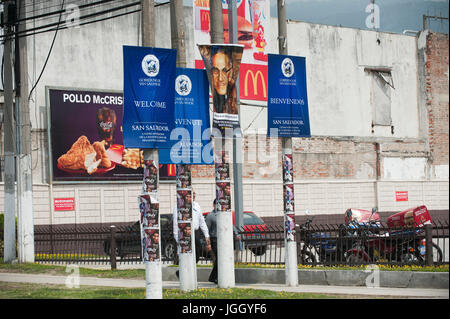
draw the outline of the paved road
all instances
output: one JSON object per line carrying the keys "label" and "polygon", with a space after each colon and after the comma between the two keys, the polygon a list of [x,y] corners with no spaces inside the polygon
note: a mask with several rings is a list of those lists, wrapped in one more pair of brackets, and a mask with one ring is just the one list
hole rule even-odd
{"label": "paved road", "polygon": [[[289,287],[281,285],[269,284],[235,284],[239,288],[262,289],[277,291],[308,293],[320,293],[370,296],[387,296],[397,298],[418,298],[449,299],[449,289],[422,289],[400,288],[373,288],[361,287],[331,286],[309,285],[300,285],[297,287]],[[41,274],[0,273],[0,289],[3,282],[10,282],[65,285],[75,283],[67,276],[57,276]],[[113,287],[136,288],[145,288],[145,280],[96,278],[94,277],[80,277],[79,286],[94,286]],[[163,281],[163,288],[179,288],[179,282],[171,281]],[[217,285],[207,282],[199,282],[197,288],[215,288]]]}

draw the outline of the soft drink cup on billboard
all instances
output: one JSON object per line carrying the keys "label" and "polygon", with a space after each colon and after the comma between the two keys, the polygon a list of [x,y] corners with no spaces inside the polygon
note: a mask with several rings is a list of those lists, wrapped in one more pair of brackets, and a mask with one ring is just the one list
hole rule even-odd
{"label": "soft drink cup on billboard", "polygon": [[267,43],[265,37],[265,31],[263,22],[267,19],[265,9],[266,0],[251,0],[250,7],[250,16],[252,21],[253,31],[253,35],[256,52],[253,53],[254,59],[262,61],[267,61],[268,59],[267,55],[265,52],[265,47]]}
{"label": "soft drink cup on billboard", "polygon": [[97,124],[97,128],[100,139],[105,141],[105,149],[107,149],[113,144],[114,140],[114,134],[116,126],[116,116],[115,111],[107,107],[103,107],[97,110],[96,120]]}

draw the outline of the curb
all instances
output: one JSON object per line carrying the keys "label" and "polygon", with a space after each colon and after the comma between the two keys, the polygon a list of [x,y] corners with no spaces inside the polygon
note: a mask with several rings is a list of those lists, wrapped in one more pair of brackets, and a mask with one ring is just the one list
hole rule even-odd
{"label": "curb", "polygon": [[[449,273],[445,272],[429,272],[407,271],[383,271],[375,272],[371,270],[298,270],[299,284],[307,285],[371,287],[373,286],[387,288],[411,288],[434,289],[449,289]],[[235,269],[235,282],[243,284],[285,284],[285,269],[266,269],[246,268],[244,269]],[[175,273],[178,268],[174,267],[163,267],[163,281],[178,281]],[[197,268],[197,280],[207,282],[212,268]]]}

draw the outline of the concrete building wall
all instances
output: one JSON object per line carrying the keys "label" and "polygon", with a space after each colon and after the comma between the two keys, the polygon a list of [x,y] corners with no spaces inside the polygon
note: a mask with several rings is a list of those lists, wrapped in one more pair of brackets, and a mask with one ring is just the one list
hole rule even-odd
{"label": "concrete building wall", "polygon": [[430,154],[430,167],[431,165],[430,177],[435,178],[448,179],[449,169],[449,104],[449,43],[448,35],[435,33],[427,30],[420,34],[418,42],[419,62],[419,71],[421,86],[421,96],[423,126],[424,134],[427,138],[427,144]]}
{"label": "concrete building wall", "polygon": [[[425,39],[410,36],[290,21],[288,25],[289,54],[306,56],[308,96],[312,138],[293,140],[294,157],[296,213],[300,216],[306,208],[319,215],[342,214],[349,207],[368,209],[377,205],[380,211],[394,211],[424,203],[431,210],[448,210],[448,145],[444,145],[446,135],[448,144],[448,128],[445,132],[445,118],[448,125],[448,51],[446,60],[441,61],[436,57],[443,54],[445,46],[433,46],[435,41],[446,42],[439,36],[430,36]],[[119,222],[136,221],[138,212],[137,196],[140,192],[140,183],[51,184],[48,178],[48,152],[46,86],[56,86],[105,90],[123,90],[122,45],[139,45],[141,41],[139,33],[139,12],[118,18],[88,25],[59,31],[48,63],[30,102],[33,133],[34,218],[36,224]],[[281,143],[280,139],[266,139],[267,110],[264,103],[250,103],[241,107],[241,124],[245,134],[243,145],[244,209],[254,211],[262,217],[282,216]],[[379,103],[374,92],[374,71],[387,70],[391,73],[394,89],[390,89],[390,125],[373,125]],[[54,34],[50,32],[28,38],[30,88],[34,84],[47,55]],[[193,175],[193,182],[199,202],[204,211],[210,211],[215,194],[213,166],[196,166]],[[156,46],[170,48],[170,30],[169,7],[165,5],[157,8],[156,23]],[[185,8],[186,42],[188,67],[194,67],[194,49],[192,8]],[[170,213],[175,203],[175,184],[160,183],[160,213]],[[53,198],[75,197],[75,211],[54,212]],[[277,21],[271,18],[268,52],[277,53]],[[395,191],[408,191],[408,202],[396,202]],[[3,185],[0,184],[0,211],[3,206]],[[434,71],[432,63],[444,63],[444,67]],[[439,127],[427,125],[441,121]],[[435,49],[427,52],[429,45]]]}
{"label": "concrete building wall", "polygon": [[[378,182],[371,180],[362,181],[343,180],[335,181],[295,182],[296,215],[302,216],[307,208],[314,215],[335,215],[343,220],[343,215],[346,209],[352,207],[370,210],[373,206],[378,206],[381,212],[394,212],[420,205],[426,205],[430,211],[447,211],[449,206],[448,194],[449,190],[447,181],[431,181],[426,180],[410,181],[382,181]],[[60,185],[51,187],[44,184],[34,184],[33,189],[34,218],[37,225],[50,224],[134,222],[138,220],[138,208],[137,195],[140,191],[140,187],[132,184],[111,185],[107,184]],[[282,187],[282,182],[249,181],[244,179],[244,209],[253,211],[263,218],[282,218],[283,214]],[[210,211],[215,194],[215,190],[213,180],[196,180],[193,184],[197,194],[198,201],[203,211]],[[161,183],[160,188],[160,214],[171,214],[176,202],[176,192],[174,184]],[[75,211],[54,211],[52,202],[54,198],[75,198]],[[396,195],[397,191],[408,192],[409,201],[396,202]],[[0,207],[3,207],[3,192],[0,192]]]}

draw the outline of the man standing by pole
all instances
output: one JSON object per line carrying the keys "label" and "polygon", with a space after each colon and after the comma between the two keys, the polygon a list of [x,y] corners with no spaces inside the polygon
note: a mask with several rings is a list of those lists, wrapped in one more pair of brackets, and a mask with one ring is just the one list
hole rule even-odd
{"label": "man standing by pole", "polygon": [[[296,241],[287,238],[286,227],[285,228],[285,264],[286,286],[298,286],[297,254],[297,250]],[[287,40],[287,31],[286,8],[286,0],[277,0],[278,18],[278,27],[279,33],[278,37],[279,45],[279,54],[288,55]],[[284,171],[292,169],[288,165],[284,165],[290,158],[292,166],[292,138],[284,137],[282,139],[282,160],[283,164],[282,169],[283,177],[287,173]],[[288,222],[287,218],[288,218],[286,209],[287,203],[287,196],[284,196],[285,205],[284,222]],[[287,191],[291,191],[293,196],[293,181],[292,179],[291,188],[284,186],[284,194],[287,194]]]}

